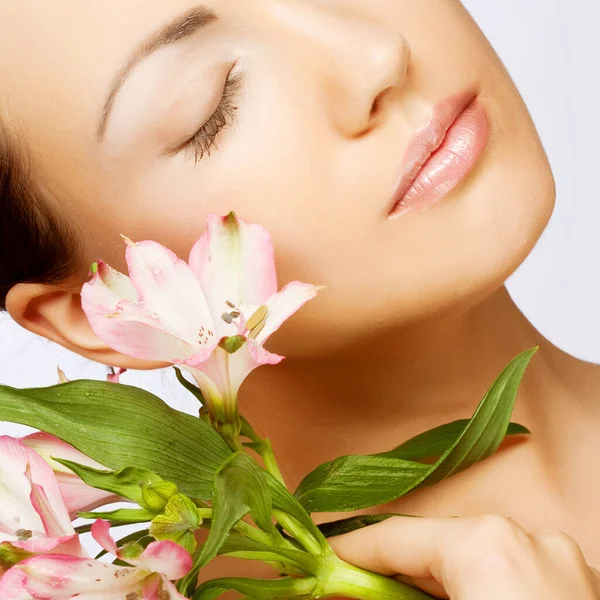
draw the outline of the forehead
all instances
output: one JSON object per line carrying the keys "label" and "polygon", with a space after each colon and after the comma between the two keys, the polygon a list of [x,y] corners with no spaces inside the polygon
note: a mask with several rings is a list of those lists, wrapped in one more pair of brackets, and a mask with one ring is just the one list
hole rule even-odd
{"label": "forehead", "polygon": [[[81,170],[83,161],[92,159],[97,126],[115,77],[135,48],[157,29],[184,12],[198,6],[199,0],[103,0],[99,2],[71,0],[0,0],[0,117],[31,145],[33,158],[47,179],[53,179],[61,172]],[[211,0],[202,2],[205,6],[219,10]],[[56,153],[57,148],[62,150],[59,158]]]}
{"label": "forehead", "polygon": [[75,129],[98,119],[102,107],[98,103],[109,91],[115,74],[136,46],[152,32],[179,13],[199,5],[197,0],[178,0],[169,2],[154,0],[103,0],[99,2],[71,0],[1,0],[0,5],[0,107],[4,118],[8,118],[32,135],[42,125],[47,135],[51,135],[48,120],[54,116],[60,119],[62,110],[71,110],[67,127]]}

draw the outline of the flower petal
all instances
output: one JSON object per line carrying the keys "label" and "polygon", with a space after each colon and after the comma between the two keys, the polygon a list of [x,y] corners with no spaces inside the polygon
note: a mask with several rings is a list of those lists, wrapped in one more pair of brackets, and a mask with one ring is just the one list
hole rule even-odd
{"label": "flower petal", "polygon": [[[227,395],[227,389],[222,381],[221,375],[219,371],[215,366],[216,356],[213,355],[199,367],[191,366],[185,363],[181,363],[180,366],[188,371],[194,378],[205,400],[214,407],[222,407],[224,400],[224,395]],[[216,382],[211,376],[211,373],[216,378]],[[218,348],[215,353],[219,352]]]}
{"label": "flower petal", "polygon": [[104,282],[99,269],[90,282],[84,284],[81,293],[82,307],[95,334],[112,348],[129,356],[155,361],[170,362],[176,359],[185,359],[195,354],[199,349],[197,344],[192,345],[172,334],[168,324],[163,323],[159,314],[151,315],[143,308],[114,294]]}
{"label": "flower petal", "polygon": [[170,580],[176,580],[185,576],[191,569],[193,564],[193,560],[190,554],[181,546],[174,542],[169,540],[153,542],[149,544],[142,554],[137,559],[122,559],[148,571],[159,573],[163,575]]}
{"label": "flower petal", "polygon": [[165,599],[172,600],[186,600],[186,598],[179,593],[176,588],[167,578],[155,575],[148,578],[144,583],[141,600],[161,600]]}
{"label": "flower petal", "polygon": [[[260,345],[264,344],[271,334],[275,332],[284,322],[301,308],[305,303],[314,298],[323,287],[304,283],[298,281],[294,281],[289,283],[278,293],[274,295],[265,303],[268,309],[263,328],[254,340]],[[250,319],[250,315],[244,309],[244,315],[246,319]]]}
{"label": "flower petal", "polygon": [[34,450],[50,465],[54,472],[63,496],[71,519],[75,518],[77,511],[88,511],[117,500],[121,499],[112,493],[97,489],[87,485],[82,480],[66,467],[51,457],[66,459],[99,470],[106,470],[106,467],[95,461],[62,440],[45,432],[37,432],[21,438],[22,443]]}
{"label": "flower petal", "polygon": [[53,538],[33,538],[29,540],[20,541],[9,542],[14,546],[35,554],[66,554],[72,556],[87,557],[77,534]]}
{"label": "flower petal", "polygon": [[27,576],[21,569],[15,568],[10,568],[0,579],[0,598],[14,600],[37,600],[26,590],[26,584]]}
{"label": "flower petal", "polygon": [[[63,502],[56,508],[52,505],[47,496],[43,487],[31,480],[30,468],[28,464],[26,473],[31,485],[30,502],[42,520],[46,536],[50,538],[55,538],[68,536],[73,532],[73,528],[65,506]],[[68,524],[61,522],[61,518],[66,515],[68,519]]]}
{"label": "flower petal", "polygon": [[126,256],[131,280],[138,293],[138,304],[151,314],[155,312],[171,333],[193,346],[200,345],[198,334],[202,326],[207,330],[213,330],[213,319],[200,284],[189,266],[174,253],[157,243],[150,241],[144,241],[127,246]]}
{"label": "flower petal", "polygon": [[252,359],[256,366],[267,365],[275,365],[280,363],[285,357],[279,355],[268,351],[262,346],[251,342],[249,345],[249,351]]}
{"label": "flower petal", "polygon": [[250,340],[234,353],[230,354],[218,347],[209,360],[196,367],[185,364],[180,365],[192,374],[205,399],[217,410],[223,406],[228,414],[237,403],[237,398],[239,390],[243,382],[254,369],[265,364],[277,364],[285,358],[269,352],[262,347]]}
{"label": "flower petal", "polygon": [[21,438],[21,441],[24,445],[34,450],[47,462],[55,473],[60,473],[73,474],[73,472],[59,462],[52,460],[53,457],[64,459],[96,469],[101,470],[107,470],[107,467],[90,458],[69,444],[57,437],[44,432],[36,432]]}
{"label": "flower petal", "polygon": [[103,261],[98,261],[97,266],[97,271],[104,284],[114,295],[121,299],[125,299],[133,303],[137,302],[137,292],[128,276],[114,269],[109,265]]}
{"label": "flower petal", "polygon": [[184,577],[192,567],[193,561],[189,553],[181,546],[171,541],[159,541],[150,543],[140,556],[136,558],[124,558],[110,534],[110,525],[107,521],[99,519],[94,522],[91,529],[92,536],[103,549],[130,564],[150,572],[161,573],[169,579],[175,580]]}
{"label": "flower petal", "polygon": [[84,483],[78,476],[59,473],[55,475],[59,484],[71,519],[75,519],[78,512],[87,512],[113,502],[123,501],[124,499],[115,494],[91,487]]}
{"label": "flower petal", "polygon": [[115,541],[113,539],[110,534],[110,524],[107,520],[98,519],[91,525],[91,533],[93,538],[105,551],[117,556],[119,551]]}
{"label": "flower petal", "polygon": [[120,368],[115,372],[108,375],[107,376],[107,381],[113,383],[120,383],[120,377],[128,370],[125,368]]}
{"label": "flower petal", "polygon": [[260,305],[277,292],[277,283],[273,245],[268,231],[262,226],[248,223],[231,215],[220,217],[216,215],[208,215],[206,219],[206,233],[200,238],[191,251],[189,263],[207,296],[209,304],[221,337],[234,334],[231,329],[216,323],[220,314],[233,310],[225,302],[230,302],[237,305],[242,302],[253,303]]}
{"label": "flower petal", "polygon": [[0,599],[7,600],[120,600],[131,597],[141,600],[161,600],[165,598],[172,600],[186,600],[164,576],[148,572],[142,569],[116,566],[98,560],[75,558],[63,555],[30,558],[10,569],[0,580]]}
{"label": "flower petal", "polygon": [[28,592],[34,600],[71,600],[75,595],[78,599],[86,594],[107,599],[112,598],[111,594],[120,594],[114,598],[122,600],[127,592],[141,590],[143,582],[151,574],[141,569],[117,566],[96,560],[57,554],[30,558],[11,568],[0,582],[0,591],[3,591],[5,578],[10,576],[9,585],[18,590],[17,585]]}
{"label": "flower petal", "polygon": [[[62,531],[63,535],[72,535],[74,531],[58,484],[51,468],[35,451],[27,447],[19,440],[6,436],[1,436],[0,442],[0,523],[6,528],[15,532],[20,529],[32,531],[36,537],[46,537],[44,533],[44,523],[32,504],[30,497],[32,492],[32,487],[25,473],[29,470],[31,481],[42,488],[49,503],[52,507],[56,524]],[[0,535],[0,541],[4,541]]]}
{"label": "flower petal", "polygon": [[270,353],[260,346],[250,341],[232,355],[229,355],[229,367],[228,371],[229,379],[229,386],[234,398],[237,397],[238,392],[243,382],[254,369],[265,364],[277,364],[282,361],[284,357]]}

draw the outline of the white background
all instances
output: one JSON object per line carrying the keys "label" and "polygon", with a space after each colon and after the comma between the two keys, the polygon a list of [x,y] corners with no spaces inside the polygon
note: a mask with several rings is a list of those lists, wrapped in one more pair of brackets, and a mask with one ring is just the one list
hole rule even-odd
{"label": "white background", "polygon": [[[549,226],[535,250],[508,283],[512,295],[536,327],[555,344],[575,356],[600,363],[600,194],[595,178],[600,176],[600,151],[597,146],[600,135],[600,70],[599,1],[594,0],[465,0],[466,5],[488,36],[509,69],[532,113],[553,166],[558,188],[557,206]],[[56,380],[56,365],[60,364],[71,378],[104,378],[105,369],[24,332],[4,316],[0,321],[0,383],[24,387],[53,385]],[[128,373],[122,381],[150,389],[178,408],[193,412],[196,406],[179,387],[169,371],[156,373]],[[24,428],[0,423],[0,433],[22,433]]]}

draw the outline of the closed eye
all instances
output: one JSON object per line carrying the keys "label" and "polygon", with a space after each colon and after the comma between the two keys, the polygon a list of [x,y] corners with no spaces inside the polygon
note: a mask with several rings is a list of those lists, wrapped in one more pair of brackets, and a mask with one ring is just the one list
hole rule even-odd
{"label": "closed eye", "polygon": [[238,107],[235,103],[239,95],[240,90],[242,86],[242,73],[231,74],[231,71],[225,83],[221,100],[217,108],[213,114],[208,120],[182,147],[191,149],[195,160],[195,165],[206,154],[210,155],[211,148],[217,148],[217,144],[219,135],[223,129],[230,125],[234,121]]}

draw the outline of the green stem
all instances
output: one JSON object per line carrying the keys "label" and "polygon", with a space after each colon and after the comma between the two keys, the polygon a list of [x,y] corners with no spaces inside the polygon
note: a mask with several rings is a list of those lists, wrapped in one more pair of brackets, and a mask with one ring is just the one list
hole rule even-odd
{"label": "green stem", "polygon": [[213,510],[212,508],[206,507],[204,508],[197,508],[198,515],[199,515],[202,520],[207,519],[212,520]]}
{"label": "green stem", "polygon": [[[241,434],[251,439],[254,443],[258,453],[263,458],[265,469],[275,477],[287,488],[283,476],[279,467],[269,438],[262,438],[255,432],[245,418],[241,417]],[[322,554],[322,549],[320,544],[304,527],[301,523],[283,511],[275,509],[273,513],[276,519],[283,528],[298,541],[302,544],[307,551],[318,556]]]}
{"label": "green stem", "polygon": [[[278,522],[295,538],[303,545],[308,552],[318,555],[322,554],[322,549],[319,543],[305,528],[302,524],[285,512],[275,509],[273,513]],[[262,442],[263,444],[261,454],[263,458],[266,470],[274,476],[286,487],[282,474],[280,470],[271,444],[269,438],[265,438]]]}
{"label": "green stem", "polygon": [[[273,547],[273,539],[269,534],[257,528],[242,520],[233,527],[238,531],[250,539],[270,548]],[[273,548],[275,552],[277,550]]]}
{"label": "green stem", "polygon": [[322,548],[318,541],[306,530],[302,524],[298,522],[295,518],[280,510],[274,509],[273,514],[282,527],[287,530],[289,534],[302,544],[306,550],[310,553],[318,556],[322,554]]}
{"label": "green stem", "polygon": [[[273,546],[273,539],[270,534],[242,520],[241,519],[233,528],[250,539],[268,547],[273,547],[274,551],[277,549]],[[203,520],[212,520],[213,510],[207,507],[208,508],[199,508],[198,512]],[[282,536],[278,536],[289,549],[295,550],[298,548]]]}
{"label": "green stem", "polygon": [[262,441],[263,445],[263,450],[261,454],[265,465],[265,469],[273,475],[286,487],[284,479],[277,462],[271,443],[269,438],[266,438]]}
{"label": "green stem", "polygon": [[329,573],[319,573],[318,582],[312,594],[312,598],[325,598],[335,596],[340,596],[358,600],[431,600],[435,597],[401,582],[395,579],[365,570],[345,562],[335,556],[332,568]]}

